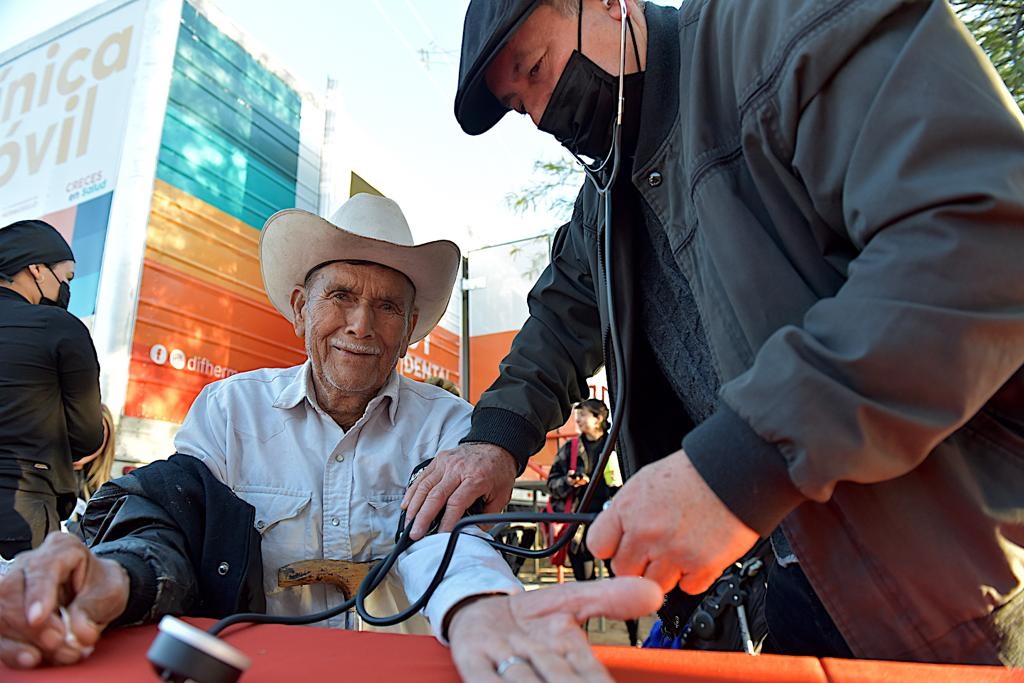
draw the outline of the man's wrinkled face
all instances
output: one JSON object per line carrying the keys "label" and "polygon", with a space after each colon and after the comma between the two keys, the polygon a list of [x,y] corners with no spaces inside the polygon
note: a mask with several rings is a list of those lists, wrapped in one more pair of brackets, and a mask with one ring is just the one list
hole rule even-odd
{"label": "man's wrinkled face", "polygon": [[296,334],[303,338],[318,383],[328,392],[375,393],[386,381],[400,358],[406,354],[417,317],[414,307],[415,288],[406,276],[392,269],[377,264],[337,262],[321,267],[308,278],[306,286],[294,288],[291,300]]}

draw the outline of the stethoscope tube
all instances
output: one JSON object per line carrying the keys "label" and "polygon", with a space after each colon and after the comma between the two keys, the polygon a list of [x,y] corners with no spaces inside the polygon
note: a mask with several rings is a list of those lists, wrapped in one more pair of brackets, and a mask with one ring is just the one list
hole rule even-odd
{"label": "stethoscope tube", "polygon": [[[239,623],[301,625],[319,622],[335,617],[355,607],[359,615],[366,623],[376,626],[391,626],[406,620],[421,610],[443,580],[452,559],[459,537],[467,527],[478,525],[491,525],[506,522],[536,523],[553,522],[571,523],[575,525],[592,522],[598,513],[496,513],[466,516],[457,522],[450,535],[441,559],[430,583],[421,596],[405,609],[395,615],[380,617],[369,614],[365,606],[366,599],[383,581],[398,558],[412,543],[410,536],[412,524],[407,525],[392,551],[371,568],[353,597],[329,609],[306,615],[292,616],[277,616],[259,613],[238,613],[224,618],[212,625],[207,632],[214,636],[231,626]],[[487,541],[497,550],[529,558],[545,557],[557,551],[561,544],[556,544],[540,550],[528,550],[494,541]]]}

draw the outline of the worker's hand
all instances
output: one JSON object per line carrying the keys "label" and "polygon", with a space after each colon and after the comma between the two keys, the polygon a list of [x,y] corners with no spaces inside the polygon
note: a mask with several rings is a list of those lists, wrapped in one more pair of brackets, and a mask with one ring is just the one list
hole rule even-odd
{"label": "worker's hand", "polygon": [[750,549],[759,537],[728,509],[702,479],[684,452],[680,450],[639,470],[622,488],[612,500],[611,506],[600,514],[588,532],[587,547],[597,558],[612,558],[612,568],[617,576],[642,576],[657,582],[666,593],[676,584],[686,593],[697,594],[709,588],[724,569]]}
{"label": "worker's hand", "polygon": [[484,498],[484,513],[499,512],[510,499],[518,468],[514,457],[505,449],[489,443],[467,443],[450,450],[440,452],[421,473],[406,492],[401,507],[407,511],[407,519],[415,519],[410,538],[417,540],[427,532],[432,522],[444,507],[445,511],[439,530],[444,532],[450,531],[471,505],[479,498]]}
{"label": "worker's hand", "polygon": [[[127,573],[117,562],[101,559],[92,554],[78,538],[55,531],[37,549],[19,554],[5,576],[0,579],[0,661],[12,668],[30,668],[43,664],[72,664],[89,655],[104,628],[126,609],[129,593],[129,579]],[[58,612],[60,605],[66,605],[70,635]]]}
{"label": "worker's hand", "polygon": [[[607,580],[570,583],[508,596],[484,598],[460,609],[451,620],[448,633],[454,662],[463,680],[484,683],[499,683],[547,681],[561,683],[584,681],[612,682],[611,677],[594,656],[580,624],[591,618],[602,616],[620,620],[637,618],[654,612],[662,603],[662,592],[653,582],[635,578],[616,578]],[[496,671],[500,663],[514,656],[525,661],[516,660],[499,676]]]}

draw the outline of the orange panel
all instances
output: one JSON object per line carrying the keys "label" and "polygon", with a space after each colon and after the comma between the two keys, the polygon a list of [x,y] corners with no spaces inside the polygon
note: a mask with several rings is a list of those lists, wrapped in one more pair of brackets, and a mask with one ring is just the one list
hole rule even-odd
{"label": "orange panel", "polygon": [[480,396],[498,376],[499,364],[510,350],[512,341],[518,332],[517,330],[474,336],[469,339],[469,354],[470,367],[469,396],[468,400],[472,403],[476,403]]}
{"label": "orange panel", "polygon": [[[252,665],[243,678],[249,683],[274,683],[296,678],[295,671],[304,671],[304,678],[314,681],[336,680],[340,669],[352,680],[415,681],[419,683],[453,683],[459,679],[448,649],[431,637],[279,625],[262,625],[233,631],[227,641],[252,658]],[[613,679],[621,683],[724,683],[728,682],[823,683],[834,679],[831,665],[835,660],[765,655],[754,657],[739,653],[665,650],[599,646],[593,648],[597,659],[607,667]],[[12,683],[92,683],[96,681],[135,681],[152,679],[152,670],[144,655],[158,631],[154,624],[105,631],[92,656],[73,666],[20,670],[0,669],[3,680]],[[1021,681],[1022,671],[980,666],[956,666],[863,662],[875,665],[870,675],[842,680],[931,683],[957,680],[980,683],[1003,681]],[[186,619],[201,630],[213,625],[214,619]]]}
{"label": "orange panel", "polygon": [[239,372],[265,367],[282,367],[302,363],[305,358],[303,343],[295,336],[291,326],[272,306],[208,284],[160,263],[145,260],[131,358],[125,414],[130,416],[180,422],[197,394],[209,382]]}
{"label": "orange panel", "polygon": [[[504,332],[472,336],[469,341],[469,364],[470,368],[469,401],[476,404],[480,396],[498,377],[500,361],[508,354],[518,329]],[[530,459],[532,464],[548,468],[554,459],[560,444],[553,436],[549,434],[542,449]],[[528,466],[520,479],[525,480],[543,479],[541,474]]]}
{"label": "orange panel", "polygon": [[[469,399],[471,403],[476,403],[481,395],[499,375],[499,363],[508,354],[513,340],[518,330],[474,336],[469,339],[470,371]],[[552,463],[559,447],[566,438],[579,434],[571,416],[562,427],[549,433],[541,450],[531,458],[532,464],[547,468]],[[540,474],[528,467],[521,479],[533,479],[540,478]],[[590,385],[590,395],[606,394],[606,390]],[[607,402],[607,396],[600,397]]]}
{"label": "orange panel", "polygon": [[460,338],[456,333],[437,326],[429,335],[419,342],[409,347],[407,355],[399,361],[398,370],[404,376],[421,381],[431,376],[439,376],[459,386],[460,378]]}
{"label": "orange panel", "polygon": [[823,668],[830,682],[839,683],[858,683],[864,681],[884,681],[888,683],[947,683],[1013,681],[1020,683],[1024,680],[1024,670],[974,666],[862,660],[834,659],[821,659]]}
{"label": "orange panel", "polygon": [[158,180],[155,184],[148,229],[145,258],[150,261],[174,268],[198,280],[240,295],[262,302],[268,301],[264,292],[258,261],[259,230],[168,184]]}
{"label": "orange panel", "polygon": [[599,646],[593,648],[597,657],[610,671],[615,681],[634,681],[648,683],[826,683],[827,679],[818,660],[811,657],[796,657],[769,655],[752,656],[736,652],[707,652]]}

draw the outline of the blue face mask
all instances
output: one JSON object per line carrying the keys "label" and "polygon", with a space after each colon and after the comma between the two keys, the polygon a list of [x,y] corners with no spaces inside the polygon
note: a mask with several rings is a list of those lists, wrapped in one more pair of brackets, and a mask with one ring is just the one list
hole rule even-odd
{"label": "blue face mask", "polygon": [[65,310],[68,309],[70,301],[70,287],[68,282],[60,280],[50,266],[46,265],[47,268],[58,282],[59,286],[58,294],[56,300],[50,299],[44,295],[37,281],[36,285],[41,295],[40,304],[56,306]]}

